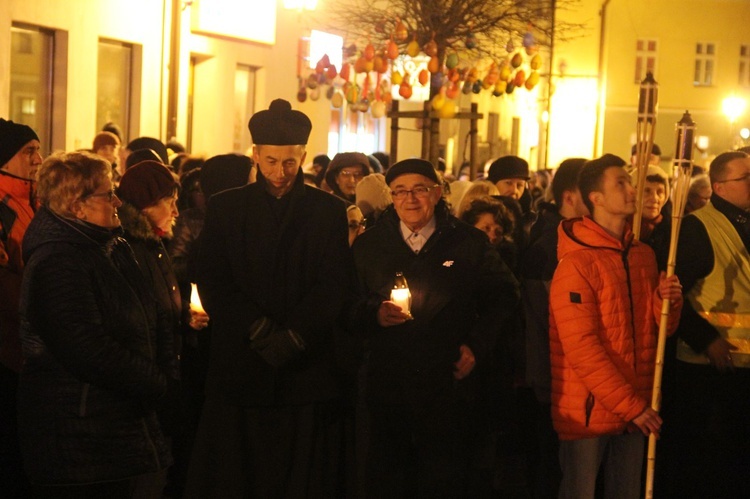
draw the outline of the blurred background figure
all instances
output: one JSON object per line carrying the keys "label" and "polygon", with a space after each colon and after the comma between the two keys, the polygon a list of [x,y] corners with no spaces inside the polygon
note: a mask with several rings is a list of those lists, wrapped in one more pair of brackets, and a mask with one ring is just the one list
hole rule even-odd
{"label": "blurred background figure", "polygon": [[708,175],[704,174],[693,177],[691,180],[689,188],[687,201],[685,209],[685,214],[690,213],[706,205],[709,201],[711,197],[712,191]]}
{"label": "blurred background figure", "polygon": [[391,193],[390,189],[385,182],[385,178],[382,174],[374,173],[364,177],[356,186],[356,203],[367,221],[366,223],[368,228],[374,225],[385,210],[392,202]]}
{"label": "blurred background figure", "polygon": [[118,171],[119,153],[120,145],[121,143],[119,137],[113,133],[105,131],[101,131],[94,137],[92,148],[92,152],[106,159],[111,165],[113,173],[113,182],[118,183],[121,175]]}
{"label": "blurred background figure", "polygon": [[331,161],[325,174],[326,182],[331,189],[333,194],[351,204],[355,202],[356,198],[356,186],[363,178],[371,173],[370,164],[368,158],[364,154],[356,152],[347,152],[345,153],[338,153]]}

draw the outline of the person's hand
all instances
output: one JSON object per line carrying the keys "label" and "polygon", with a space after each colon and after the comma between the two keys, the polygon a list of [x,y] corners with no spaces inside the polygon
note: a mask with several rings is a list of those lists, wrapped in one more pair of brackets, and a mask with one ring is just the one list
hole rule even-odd
{"label": "person's hand", "polygon": [[466,345],[460,345],[460,358],[454,365],[454,378],[458,380],[464,379],[466,377],[472,372],[476,364],[476,359],[471,349]]}
{"label": "person's hand", "polygon": [[383,301],[378,309],[377,316],[377,321],[380,326],[384,327],[388,327],[403,324],[411,317],[402,311],[401,307],[390,301]]}
{"label": "person's hand", "polygon": [[633,419],[632,423],[636,425],[645,436],[649,436],[651,433],[655,434],[658,439],[659,433],[663,421],[662,420],[656,411],[654,411],[651,407],[647,407],[640,415]]}
{"label": "person's hand", "polygon": [[661,298],[665,300],[669,300],[674,303],[683,300],[682,290],[682,286],[680,283],[677,275],[673,275],[669,277],[666,277],[666,272],[662,271],[659,278],[659,286],[658,291]]}
{"label": "person's hand", "polygon": [[189,325],[192,329],[197,330],[202,330],[208,325],[209,321],[209,316],[204,312],[200,311],[196,311],[191,308],[190,311],[190,318]]}
{"label": "person's hand", "polygon": [[738,348],[723,338],[719,337],[710,344],[706,350],[707,355],[711,364],[720,372],[726,372],[729,370],[733,371],[734,368],[732,360],[731,351],[736,350]]}

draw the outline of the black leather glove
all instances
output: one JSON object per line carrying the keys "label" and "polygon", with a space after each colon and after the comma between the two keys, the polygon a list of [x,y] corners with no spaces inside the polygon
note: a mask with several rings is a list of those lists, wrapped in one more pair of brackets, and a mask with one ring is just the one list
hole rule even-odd
{"label": "black leather glove", "polygon": [[276,326],[270,318],[263,316],[255,321],[251,324],[248,338],[250,342],[259,341],[269,336],[273,330]]}
{"label": "black leather glove", "polygon": [[251,348],[257,352],[271,367],[279,368],[286,365],[299,357],[305,349],[305,344],[301,337],[296,333],[290,329],[276,328],[268,334],[262,337],[257,337],[251,344]]}

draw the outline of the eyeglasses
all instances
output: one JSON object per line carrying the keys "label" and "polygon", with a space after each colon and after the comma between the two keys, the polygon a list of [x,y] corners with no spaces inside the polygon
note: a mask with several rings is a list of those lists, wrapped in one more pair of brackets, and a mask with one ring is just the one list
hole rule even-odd
{"label": "eyeglasses", "polygon": [[352,178],[356,180],[361,180],[364,176],[362,172],[356,172],[341,171],[338,175],[345,178]]}
{"label": "eyeglasses", "polygon": [[360,221],[350,221],[348,224],[349,229],[352,230],[357,230],[360,228],[365,227],[366,223],[366,219],[364,219]]}
{"label": "eyeglasses", "polygon": [[716,182],[718,183],[739,182],[746,182],[750,181],[750,173],[748,173],[740,177],[729,179],[718,181]]}
{"label": "eyeglasses", "polygon": [[88,195],[83,198],[84,200],[93,197],[100,197],[105,198],[108,202],[112,202],[113,200],[116,196],[115,190],[113,187],[112,189],[106,192],[102,193],[95,193]]}
{"label": "eyeglasses", "polygon": [[428,197],[430,191],[439,185],[434,185],[432,186],[417,186],[410,190],[403,189],[399,189],[391,192],[392,198],[395,200],[405,200],[410,193],[415,197],[420,199]]}

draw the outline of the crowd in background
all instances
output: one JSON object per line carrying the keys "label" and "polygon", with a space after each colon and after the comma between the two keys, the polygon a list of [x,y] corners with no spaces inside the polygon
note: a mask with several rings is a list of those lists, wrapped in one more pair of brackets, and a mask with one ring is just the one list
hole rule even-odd
{"label": "crowd in background", "polygon": [[[2,363],[2,481],[0,489],[16,497],[183,497],[197,466],[212,468],[210,446],[233,453],[230,437],[199,431],[202,416],[218,422],[241,417],[206,402],[206,383],[224,383],[219,392],[244,407],[253,405],[249,394],[282,406],[287,399],[303,408],[308,396],[343,402],[324,408],[326,418],[340,418],[345,428],[335,449],[312,449],[290,443],[290,453],[310,453],[310,464],[330,460],[347,468],[336,483],[308,489],[288,489],[278,497],[376,497],[439,496],[422,478],[456,485],[441,492],[443,497],[565,497],[567,466],[587,467],[563,442],[594,437],[588,421],[610,423],[609,415],[633,414],[621,424],[609,424],[603,434],[660,432],[639,423],[644,407],[621,409],[618,392],[632,389],[580,371],[569,355],[565,326],[562,314],[551,325],[550,304],[588,299],[553,286],[560,248],[601,244],[606,238],[587,240],[574,220],[593,220],[593,206],[578,184],[582,170],[596,166],[629,172],[619,180],[630,185],[636,166],[614,156],[566,159],[556,168],[531,172],[525,159],[510,155],[491,160],[473,181],[462,167],[456,176],[435,165],[403,162],[393,171],[387,154],[351,152],[317,156],[299,168],[300,182],[329,194],[302,210],[314,214],[314,227],[288,218],[300,185],[260,206],[219,193],[258,182],[273,195],[273,184],[259,166],[259,155],[226,154],[205,158],[190,155],[181,144],[142,136],[124,144],[119,128],[110,122],[94,138],[90,151],[59,152],[43,158],[33,129],[0,119],[0,359]],[[663,411],[663,455],[656,481],[661,497],[742,497],[748,488],[750,417],[750,365],[731,360],[748,352],[725,339],[727,330],[750,330],[747,323],[723,325],[696,307],[713,299],[685,294],[688,312],[675,308],[667,350]],[[436,434],[392,435],[411,418],[423,429],[421,416],[395,410],[405,397],[439,411],[456,405],[428,399],[438,374],[415,375],[412,360],[383,357],[396,349],[417,357],[440,347],[422,339],[385,346],[360,334],[372,310],[362,290],[382,296],[392,287],[392,257],[412,273],[405,276],[418,285],[450,288],[450,315],[440,309],[446,304],[414,301],[412,307],[440,317],[428,326],[406,315],[373,327],[402,326],[410,338],[430,337],[432,329],[456,330],[477,320],[491,321],[492,341],[482,346],[467,340],[471,369],[470,412],[450,415],[470,419],[471,434],[460,434],[463,472],[441,478],[412,465],[429,453]],[[734,304],[718,310],[747,320],[750,165],[746,151],[719,155],[709,170],[694,168],[684,215],[712,206],[728,217],[729,236],[714,234],[717,217],[688,222],[677,272],[685,293],[714,278],[711,271],[734,258],[742,261],[723,282],[739,287]],[[660,166],[661,152],[656,145],[646,177],[640,241],[631,245],[649,288],[624,288],[625,297],[662,296],[657,271],[666,271],[673,219],[671,176]],[[322,269],[346,282],[312,288],[332,295],[317,297],[310,322],[331,318],[333,340],[319,344],[307,330],[319,325],[294,326],[296,309],[279,304],[302,293],[291,284],[275,289],[271,270],[280,267],[309,284]],[[441,194],[434,207],[436,224],[423,239],[404,239],[413,251],[397,257],[389,254],[404,241],[392,239],[405,215],[396,206],[432,194],[433,185],[400,185],[398,181],[416,175],[431,181]],[[273,370],[220,373],[212,338],[234,328],[248,328],[250,351],[241,343],[219,346],[226,364],[262,361]],[[585,431],[571,430],[560,402],[582,397],[561,384],[578,375],[584,381]],[[589,481],[601,497],[618,497],[608,486],[607,464],[619,451],[601,446]],[[234,317],[224,310],[250,293],[269,317]],[[435,256],[448,268],[455,259],[463,278],[452,280],[416,263]],[[433,229],[444,240],[448,225],[463,242],[458,246],[430,246]],[[247,231],[260,239],[240,242],[228,225],[241,214]],[[304,145],[307,138],[278,143],[250,125],[256,145]],[[346,217],[350,253],[340,250],[335,224]],[[624,331],[602,348],[610,353],[642,332]],[[247,290],[229,277],[235,271],[267,288]],[[263,468],[264,455],[252,454],[252,467],[273,475],[276,456]],[[397,450],[397,441],[410,438],[432,439],[430,444]],[[192,291],[197,281],[209,297],[205,312]],[[254,256],[246,271],[232,256],[245,251]],[[499,258],[492,266],[481,254],[486,243]],[[334,250],[323,262],[307,244]],[[630,213],[620,237],[626,261]],[[612,291],[591,283],[597,301]],[[263,424],[243,430],[262,440]],[[641,354],[635,338],[624,360]],[[411,376],[423,384],[401,385],[395,379]],[[244,376],[261,381],[249,388],[239,382]],[[477,260],[475,267],[459,267],[463,257]],[[680,351],[703,356],[700,361],[685,360]],[[230,467],[213,477],[245,473]],[[696,249],[708,229],[711,241]],[[577,274],[586,260],[564,272]],[[636,463],[639,487],[643,456]],[[209,236],[200,237],[209,218]],[[298,391],[284,392],[287,381]],[[715,330],[699,336],[709,323]],[[435,462],[432,473],[445,471]],[[619,315],[622,302],[611,307]]]}

